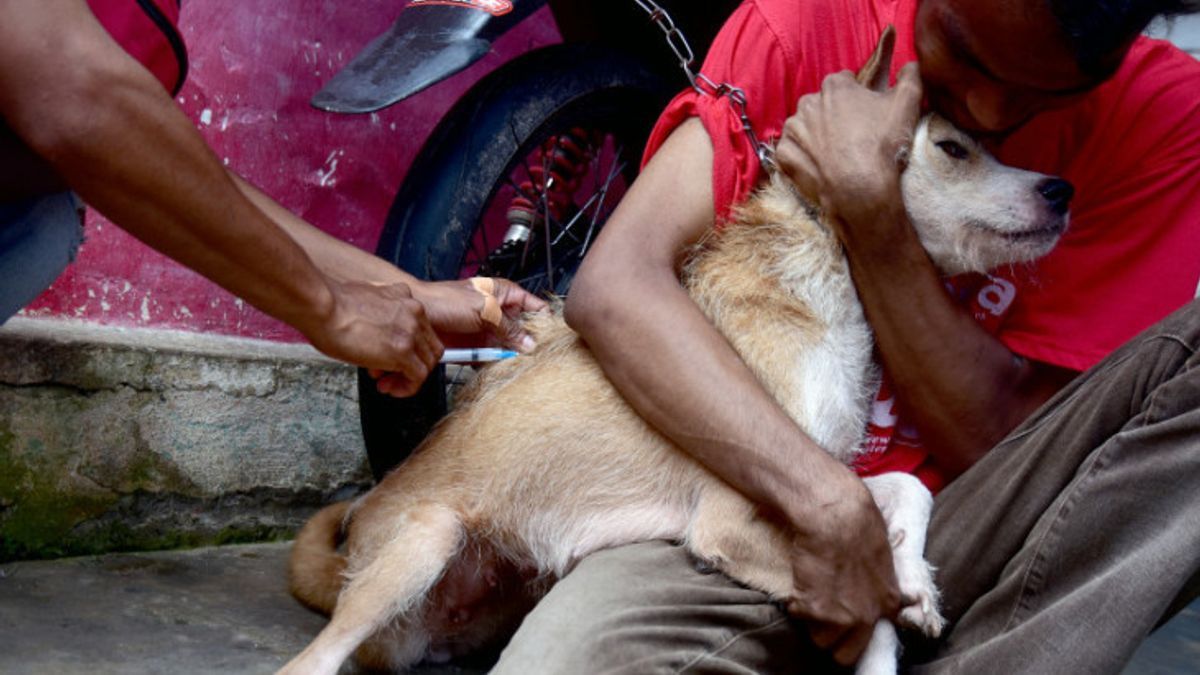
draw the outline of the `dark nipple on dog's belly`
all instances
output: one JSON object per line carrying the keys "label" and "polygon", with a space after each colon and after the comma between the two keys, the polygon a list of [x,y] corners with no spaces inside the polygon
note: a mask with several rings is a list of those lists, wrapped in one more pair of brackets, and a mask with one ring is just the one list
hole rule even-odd
{"label": "dark nipple on dog's belly", "polygon": [[461,656],[502,643],[515,631],[521,620],[537,600],[528,584],[534,572],[521,569],[511,562],[497,555],[492,547],[486,543],[470,542],[450,564],[443,576],[430,594],[424,617],[426,628],[433,639],[434,647],[452,657]]}

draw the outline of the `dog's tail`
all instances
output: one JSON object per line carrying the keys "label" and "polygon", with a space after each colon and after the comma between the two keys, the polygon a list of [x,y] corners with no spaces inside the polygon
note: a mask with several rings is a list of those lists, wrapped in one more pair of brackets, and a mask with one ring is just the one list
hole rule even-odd
{"label": "dog's tail", "polygon": [[304,526],[297,535],[290,555],[288,571],[290,591],[295,598],[310,609],[327,615],[331,614],[336,604],[338,596],[345,582],[346,557],[338,552],[338,548],[344,538],[343,525],[350,501],[329,505],[314,515]]}

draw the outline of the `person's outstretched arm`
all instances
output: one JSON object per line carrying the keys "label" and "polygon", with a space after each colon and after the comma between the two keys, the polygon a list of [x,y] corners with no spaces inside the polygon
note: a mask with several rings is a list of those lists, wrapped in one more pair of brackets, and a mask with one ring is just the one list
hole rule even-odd
{"label": "person's outstretched arm", "polygon": [[247,197],[158,82],[110,38],[83,0],[51,3],[6,3],[0,7],[0,114],[11,130],[94,208],[141,240],[200,273],[269,314],[294,326],[325,354],[359,365],[398,373],[393,393],[413,392],[439,358],[443,346],[412,286],[401,278],[373,283],[317,265],[303,245]]}
{"label": "person's outstretched arm", "polygon": [[[436,282],[420,280],[383,259],[326,233],[293,214],[246,180],[230,172],[230,176],[245,196],[301,246],[312,261],[325,274],[344,283],[377,286],[403,285],[411,289],[413,297],[421,303],[430,322],[442,341],[455,346],[479,346],[496,343],[521,351],[533,349],[533,340],[523,328],[521,313],[544,310],[548,303],[529,293],[511,280],[494,278],[494,294],[502,311],[499,326],[484,322],[484,297],[467,280]],[[382,393],[401,395],[409,394],[410,384],[402,373],[373,372]]]}

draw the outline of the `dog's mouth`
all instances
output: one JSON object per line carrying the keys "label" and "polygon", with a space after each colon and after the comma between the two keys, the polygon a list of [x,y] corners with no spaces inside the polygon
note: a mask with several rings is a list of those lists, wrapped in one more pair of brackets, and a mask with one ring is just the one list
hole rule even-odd
{"label": "dog's mouth", "polygon": [[1063,219],[1048,224],[1021,230],[1007,230],[996,227],[984,221],[968,221],[970,226],[980,229],[1015,243],[1036,242],[1060,237],[1067,230],[1067,221]]}

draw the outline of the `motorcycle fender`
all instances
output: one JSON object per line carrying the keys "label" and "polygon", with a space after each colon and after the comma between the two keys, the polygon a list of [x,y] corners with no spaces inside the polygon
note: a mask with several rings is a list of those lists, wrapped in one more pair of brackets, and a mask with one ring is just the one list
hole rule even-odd
{"label": "motorcycle fender", "polygon": [[375,39],[312,97],[311,104],[320,109],[342,113],[367,113],[392,105],[466,68],[488,52],[493,41],[544,4],[547,0],[410,0],[389,30]]}

